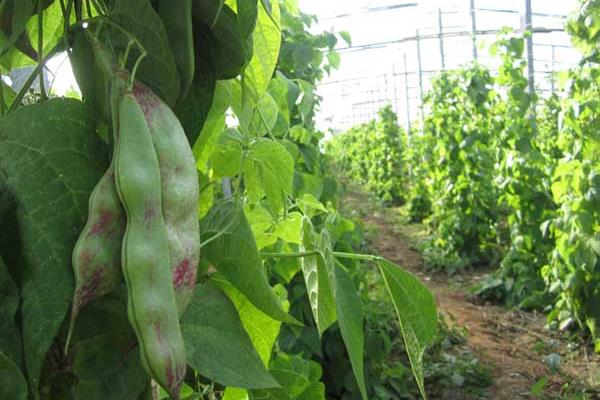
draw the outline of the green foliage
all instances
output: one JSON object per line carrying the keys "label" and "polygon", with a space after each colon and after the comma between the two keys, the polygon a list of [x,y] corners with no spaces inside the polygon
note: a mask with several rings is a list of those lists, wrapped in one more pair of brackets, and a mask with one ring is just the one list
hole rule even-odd
{"label": "green foliage", "polygon": [[377,120],[355,127],[348,131],[333,138],[327,145],[328,151],[337,162],[342,170],[352,179],[365,185],[368,190],[374,193],[385,203],[397,205],[404,202],[403,192],[406,184],[404,178],[405,170],[403,157],[405,137],[403,130],[398,126],[397,117],[390,106],[386,106],[379,111],[379,116]]}
{"label": "green foliage", "polygon": [[[526,64],[523,58],[524,44],[523,38],[507,32],[492,48],[492,53],[498,53],[502,61],[497,82],[504,89],[497,113],[511,117],[505,119],[497,143],[498,159],[496,179],[500,194],[498,201],[503,212],[509,232],[506,243],[500,243],[505,248],[500,267],[495,276],[501,278],[504,283],[504,290],[500,297],[508,303],[530,307],[544,304],[540,297],[544,295],[544,286],[541,278],[540,271],[553,247],[553,241],[539,228],[543,223],[552,217],[555,206],[550,193],[550,177],[551,169],[547,168],[547,156],[541,152],[532,107],[537,98],[527,92],[528,83],[524,73]],[[549,131],[543,139],[554,141],[549,135],[557,132]]]}
{"label": "green foliage", "polygon": [[429,112],[425,118],[424,133],[426,140],[422,150],[428,153],[426,161],[429,195],[432,200],[432,212],[429,222],[434,237],[425,245],[424,254],[427,262],[434,267],[447,269],[451,273],[466,267],[491,261],[494,257],[494,244],[496,237],[494,226],[497,216],[496,208],[497,191],[490,183],[493,179],[494,163],[493,144],[496,121],[493,112],[497,100],[492,89],[493,79],[488,71],[482,67],[475,65],[466,69],[444,72],[432,82],[432,89],[424,99]]}
{"label": "green foliage", "polygon": [[[338,37],[330,33],[314,35],[307,30],[313,18],[298,13],[291,1],[207,1],[193,0],[183,16],[192,27],[186,40],[194,46],[172,46],[162,19],[169,14],[157,12],[158,1],[98,0],[91,2],[49,2],[40,27],[31,1],[5,2],[19,9],[0,40],[5,49],[0,60],[5,68],[36,62],[25,45],[40,33],[45,56],[69,46],[83,100],[47,99],[43,92],[23,101],[27,88],[14,96],[5,96],[0,121],[0,327],[5,334],[0,341],[1,398],[145,399],[152,390],[145,351],[160,347],[161,330],[148,323],[153,314],[149,310],[131,326],[131,287],[120,282],[111,292],[90,302],[81,310],[67,354],[63,351],[67,331],[65,322],[73,292],[71,260],[74,244],[85,222],[91,190],[107,167],[107,153],[116,145],[130,147],[120,134],[132,121],[111,115],[109,92],[114,62],[131,73],[131,82],[143,82],[173,108],[184,129],[199,172],[201,253],[197,285],[189,309],[169,327],[181,328],[187,355],[187,375],[181,394],[171,385],[171,397],[198,398],[208,393],[223,394],[225,399],[260,398],[311,400],[322,399],[334,389],[326,386],[333,367],[324,368],[304,354],[288,354],[277,344],[282,330],[301,331],[300,321],[311,326],[316,347],[330,335],[336,334],[335,346],[349,358],[346,378],[360,399],[370,395],[366,376],[373,376],[364,354],[373,333],[364,329],[363,302],[348,265],[359,267],[357,259],[380,264],[419,386],[423,388],[423,352],[435,335],[436,308],[423,284],[397,266],[374,256],[354,254],[355,225],[337,212],[338,190],[319,147],[323,134],[314,130],[314,112],[320,101],[313,88],[327,71],[338,66],[341,57],[333,51]],[[384,112],[380,128],[390,138],[401,136],[393,114]],[[171,272],[169,264],[155,263],[152,271],[136,271],[145,279]],[[290,316],[290,301],[293,309],[300,303],[309,305],[305,314]],[[153,332],[148,343],[137,343],[140,329]],[[142,243],[157,252],[155,259],[166,258],[158,243]],[[154,173],[156,183],[168,181]],[[131,241],[126,250],[140,249]],[[338,35],[349,42],[348,33]]]}
{"label": "green foliage", "polygon": [[588,330],[596,341],[596,349],[600,351],[598,325],[599,316],[597,304],[600,299],[600,275],[597,270],[600,251],[598,244],[599,227],[598,202],[600,189],[597,127],[600,110],[596,100],[600,92],[600,70],[597,65],[583,66],[571,74],[572,81],[569,91],[570,98],[565,101],[563,111],[564,124],[559,137],[559,145],[565,155],[556,168],[552,185],[552,193],[559,207],[556,218],[552,223],[550,229],[556,237],[556,246],[549,264],[544,270],[544,278],[551,292],[559,298],[549,316],[549,320],[563,330],[575,326]]}

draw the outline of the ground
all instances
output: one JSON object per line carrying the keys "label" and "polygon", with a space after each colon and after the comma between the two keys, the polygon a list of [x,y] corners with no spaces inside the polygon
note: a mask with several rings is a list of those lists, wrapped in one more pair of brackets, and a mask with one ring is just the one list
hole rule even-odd
{"label": "ground", "polygon": [[[469,272],[453,278],[426,270],[421,256],[415,248],[422,237],[422,229],[405,223],[396,209],[384,209],[361,190],[349,190],[344,200],[344,210],[354,210],[354,217],[360,218],[373,233],[369,235],[372,248],[382,256],[409,270],[419,277],[435,295],[439,310],[450,325],[457,325],[468,329],[467,346],[480,361],[491,368],[494,382],[485,392],[484,397],[498,400],[538,398],[559,399],[600,399],[600,358],[584,343],[570,343],[558,334],[545,329],[545,316],[538,312],[526,312],[478,301],[467,290],[490,271]],[[440,399],[468,398],[445,393]],[[534,386],[537,382],[544,389],[538,396]],[[558,370],[552,370],[551,365],[558,360]],[[578,397],[583,390],[588,394],[584,397]],[[539,380],[548,381],[544,386]]]}

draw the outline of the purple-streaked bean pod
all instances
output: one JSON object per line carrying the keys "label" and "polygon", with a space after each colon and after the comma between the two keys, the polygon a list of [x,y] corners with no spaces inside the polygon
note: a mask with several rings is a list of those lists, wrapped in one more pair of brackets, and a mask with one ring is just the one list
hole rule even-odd
{"label": "purple-streaked bean pod", "polygon": [[133,94],[141,107],[148,125],[158,160],[160,170],[162,193],[162,209],[167,230],[173,283],[179,314],[182,315],[191,299],[195,285],[200,253],[200,236],[197,212],[199,199],[199,186],[195,159],[181,124],[171,109],[147,87],[140,83],[136,83],[133,89]]}

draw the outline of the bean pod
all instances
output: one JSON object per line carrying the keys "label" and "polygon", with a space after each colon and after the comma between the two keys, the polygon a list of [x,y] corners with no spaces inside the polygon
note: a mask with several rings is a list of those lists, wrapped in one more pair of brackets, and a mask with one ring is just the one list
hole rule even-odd
{"label": "bean pod", "polygon": [[118,193],[127,217],[127,225],[123,239],[121,260],[123,273],[128,291],[128,317],[138,339],[142,364],[151,377],[167,391],[173,399],[179,399],[179,390],[185,376],[186,368],[185,348],[180,327],[169,265],[169,242],[162,209],[161,180],[158,159],[143,111],[135,97],[129,92],[122,97],[119,107],[119,137],[116,147],[115,177]]}
{"label": "bean pod", "polygon": [[75,290],[73,296],[69,330],[65,349],[68,349],[74,323],[81,309],[92,300],[108,293],[116,287],[121,279],[120,263],[121,249],[121,240],[125,227],[125,219],[116,190],[114,183],[114,168],[112,164],[99,182],[90,196],[88,220],[75,245],[72,258],[75,282]]}
{"label": "bean pod", "polygon": [[167,228],[172,278],[179,315],[182,315],[191,299],[195,285],[200,253],[200,236],[197,212],[199,199],[199,184],[195,159],[179,120],[168,106],[148,88],[140,83],[136,83],[132,91],[144,114],[158,158],[161,178],[162,210]]}

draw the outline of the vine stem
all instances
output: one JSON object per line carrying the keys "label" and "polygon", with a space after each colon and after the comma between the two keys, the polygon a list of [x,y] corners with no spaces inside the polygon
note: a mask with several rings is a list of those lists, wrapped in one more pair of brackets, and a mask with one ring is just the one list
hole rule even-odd
{"label": "vine stem", "polygon": [[[290,253],[261,253],[261,257],[266,258],[299,258],[317,255],[321,255],[321,252],[315,250],[311,251]],[[334,257],[341,258],[360,260],[379,262],[383,260],[383,258],[375,255],[359,254],[340,252],[333,251],[332,253]]]}
{"label": "vine stem", "polygon": [[42,101],[48,98],[45,87],[44,70],[43,70],[45,62],[43,55],[43,16],[44,10],[42,1],[40,0],[38,3],[38,60],[40,72],[39,75],[40,93]]}
{"label": "vine stem", "polygon": [[305,251],[307,252],[285,253],[261,253],[261,257],[266,258],[299,258],[317,255],[321,254],[317,251]]}
{"label": "vine stem", "polygon": [[24,84],[12,103],[7,113],[14,111],[22,102],[23,98],[42,69],[44,64],[52,57],[56,54],[64,49],[64,42],[59,42],[56,46],[49,51],[49,52],[41,61],[32,72]]}
{"label": "vine stem", "polygon": [[4,96],[4,80],[3,82],[1,71],[0,72],[0,106],[1,116],[4,116],[6,112],[6,106]]}

